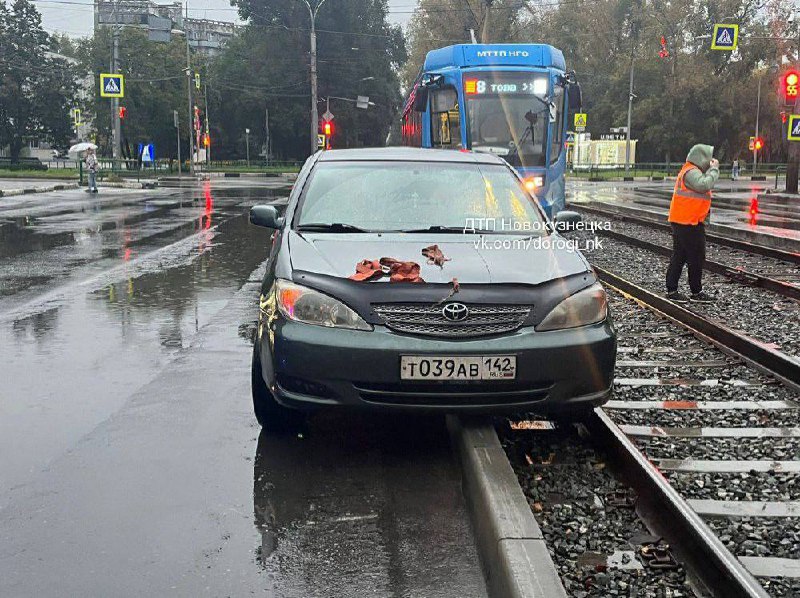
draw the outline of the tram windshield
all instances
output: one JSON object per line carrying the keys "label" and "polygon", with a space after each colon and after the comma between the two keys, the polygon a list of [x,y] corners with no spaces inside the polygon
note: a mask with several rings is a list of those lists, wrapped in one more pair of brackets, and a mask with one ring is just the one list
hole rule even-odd
{"label": "tram windshield", "polygon": [[481,72],[475,76],[465,75],[464,82],[470,142],[472,150],[490,152],[502,156],[513,166],[546,166],[546,158],[548,127],[550,120],[555,120],[561,107],[551,101],[548,95],[548,80],[544,74],[529,72]]}

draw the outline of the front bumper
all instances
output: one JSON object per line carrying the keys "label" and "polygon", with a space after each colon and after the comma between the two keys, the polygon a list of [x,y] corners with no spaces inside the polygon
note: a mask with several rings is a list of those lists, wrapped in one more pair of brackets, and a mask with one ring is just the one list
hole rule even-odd
{"label": "front bumper", "polygon": [[[535,332],[531,326],[503,336],[458,340],[449,340],[400,334],[380,326],[369,332],[327,328],[288,321],[280,318],[258,339],[264,380],[278,401],[288,407],[302,408],[330,405],[343,405],[367,408],[496,412],[537,409],[549,412],[602,404],[610,397],[616,353],[616,334],[609,320],[594,325],[559,331]],[[517,379],[513,381],[428,382],[400,380],[400,356],[425,355],[476,355],[513,354],[517,356]]]}

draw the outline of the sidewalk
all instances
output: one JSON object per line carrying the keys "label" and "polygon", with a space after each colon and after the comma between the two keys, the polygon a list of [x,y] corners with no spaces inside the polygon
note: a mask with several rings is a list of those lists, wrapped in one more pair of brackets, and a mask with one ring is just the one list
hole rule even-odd
{"label": "sidewalk", "polygon": [[[44,185],[39,184],[33,185],[31,181],[6,180],[0,179],[0,197],[7,197],[27,194],[46,193],[56,191],[69,190],[81,188],[78,183],[65,181],[52,184]],[[98,182],[98,189],[155,189],[158,185],[157,181],[151,180],[143,181],[101,182]]]}
{"label": "sidewalk", "polygon": [[78,183],[66,180],[60,181],[47,181],[40,179],[0,179],[0,197],[4,197],[35,193],[42,193],[68,189],[73,189],[78,188]]}

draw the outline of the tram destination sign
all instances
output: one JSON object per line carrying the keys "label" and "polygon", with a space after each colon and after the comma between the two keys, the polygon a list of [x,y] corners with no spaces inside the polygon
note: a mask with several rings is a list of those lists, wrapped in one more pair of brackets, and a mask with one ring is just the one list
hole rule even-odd
{"label": "tram destination sign", "polygon": [[529,95],[546,96],[548,88],[548,82],[546,77],[533,75],[529,73],[517,72],[509,72],[499,73],[482,73],[478,76],[464,75],[464,93],[469,96],[492,95],[496,96],[513,95]]}

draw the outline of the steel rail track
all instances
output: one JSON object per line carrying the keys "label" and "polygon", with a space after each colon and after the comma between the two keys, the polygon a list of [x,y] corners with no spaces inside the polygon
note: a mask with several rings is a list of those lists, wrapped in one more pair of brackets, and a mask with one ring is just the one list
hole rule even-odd
{"label": "steel rail track", "polygon": [[[706,231],[706,238],[709,242],[746,252],[772,258],[800,266],[800,253],[792,252],[746,242]],[[616,220],[627,222],[671,232],[669,223],[642,216],[638,216],[600,208],[596,205],[576,204],[570,204],[569,208],[579,211],[583,211]]]}
{"label": "steel rail track", "polygon": [[[714,595],[726,598],[739,596],[765,598],[769,595],[761,584],[725,546],[711,529],[653,464],[602,408],[597,408],[586,418],[585,423],[597,441],[614,456],[621,475],[638,493],[637,511],[644,520],[673,546],[676,553],[695,577]],[[796,389],[800,383],[800,362],[715,322],[710,321],[606,270],[595,266],[595,270],[602,281],[624,294],[631,296],[651,310],[665,315],[699,337],[710,341],[724,351],[775,375]]]}
{"label": "steel rail track", "polygon": [[[710,272],[722,275],[736,282],[765,289],[796,300],[800,300],[800,286],[762,275],[740,268],[728,266],[720,262],[706,258],[703,265],[704,269]],[[668,247],[612,230],[597,230],[598,234],[610,238],[615,239],[627,244],[669,257],[672,253],[672,248]]]}
{"label": "steel rail track", "polygon": [[734,555],[727,549],[717,536],[645,456],[601,408],[596,408],[584,422],[597,443],[610,452],[624,481],[638,492],[637,512],[653,531],[667,540],[675,553],[695,578],[713,595],[722,598],[769,598],[763,587]]}
{"label": "steel rail track", "polygon": [[[763,587],[741,562],[722,543],[717,536],[644,454],[602,408],[596,408],[584,422],[600,443],[615,456],[621,473],[638,492],[640,504],[636,505],[643,519],[670,542],[687,567],[713,595],[723,597],[768,597]],[[800,361],[773,350],[753,339],[740,334],[671,302],[602,268],[594,267],[602,281],[624,294],[632,297],[649,309],[666,316],[702,339],[710,341],[726,353],[740,357],[746,362],[781,379],[792,388],[800,389]]]}
{"label": "steel rail track", "polygon": [[601,280],[622,292],[635,298],[706,338],[727,352],[736,354],[745,361],[759,366],[797,388],[800,384],[800,360],[782,352],[773,349],[760,341],[735,331],[717,322],[711,320],[672,302],[665,298],[623,278],[605,269],[595,265],[594,268]]}

